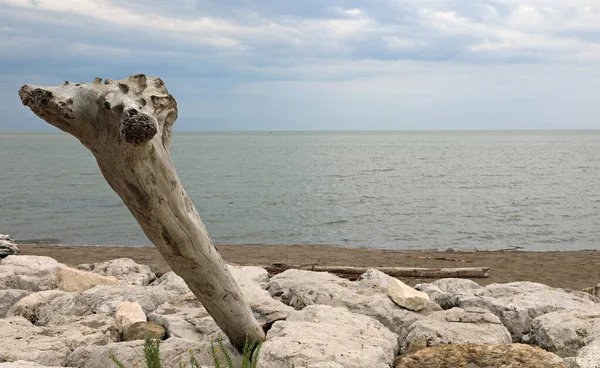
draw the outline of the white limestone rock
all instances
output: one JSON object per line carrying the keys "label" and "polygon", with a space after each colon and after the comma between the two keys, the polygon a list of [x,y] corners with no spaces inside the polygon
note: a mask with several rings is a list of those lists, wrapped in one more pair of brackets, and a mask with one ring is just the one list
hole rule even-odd
{"label": "white limestone rock", "polygon": [[572,365],[568,368],[600,368],[600,339],[596,339],[581,349],[574,358],[570,360]]}
{"label": "white limestone rock", "polygon": [[539,316],[532,321],[531,328],[529,335],[529,342],[541,347],[546,350],[553,352],[562,357],[566,357],[575,356],[580,349],[595,340],[600,339],[600,306],[596,306],[582,310],[564,310],[550,313]]}
{"label": "white limestone rock", "polygon": [[125,301],[118,304],[115,314],[115,318],[118,330],[124,334],[130,326],[138,322],[146,322],[147,320],[146,315],[143,310],[139,303],[135,302],[129,302]]}
{"label": "white limestone rock", "polygon": [[22,255],[16,256],[12,255],[5,258],[0,261],[0,289],[17,289],[26,290],[34,292],[48,290],[57,288],[56,279],[56,272],[58,267],[64,267],[66,266],[49,257],[39,256],[28,256]]}
{"label": "white limestone rock", "polygon": [[268,273],[264,268],[251,266],[234,266],[228,265],[229,269],[241,289],[242,293],[249,303],[253,311],[256,318],[261,326],[270,325],[275,321],[285,319],[295,309],[277,300],[273,299],[269,293],[263,287],[269,279]]}
{"label": "white limestone rock", "polygon": [[427,307],[430,300],[429,296],[422,292],[416,290],[397,279],[393,278],[388,280],[388,286],[387,291],[388,295],[394,302],[400,306],[413,311],[419,311]]}
{"label": "white limestone rock", "polygon": [[0,368],[64,368],[62,367],[57,367],[41,365],[34,362],[22,360],[18,360],[20,361],[8,362],[0,363]]}
{"label": "white limestone rock", "polygon": [[276,321],[268,333],[267,338],[260,350],[258,365],[262,368],[301,367],[334,367],[357,368],[367,367],[378,368],[389,368],[392,364],[398,348],[397,341],[397,336],[373,318],[349,312],[344,308],[338,308],[322,305],[311,305],[298,312],[294,312],[284,321]]}
{"label": "white limestone rock", "polygon": [[[67,365],[71,367],[80,368],[99,368],[114,367],[114,363],[110,360],[109,353],[111,350],[117,358],[127,367],[133,367],[145,365],[143,350],[144,340],[137,340],[129,342],[114,343],[103,346],[90,346],[77,348],[70,354],[67,360]],[[172,337],[162,342],[160,346],[162,367],[165,368],[179,368],[180,361],[186,362],[189,367],[189,351],[191,351],[199,363],[202,367],[214,365],[211,353],[211,345],[209,341],[194,341]],[[234,360],[234,364],[238,365],[241,357],[236,353],[228,342],[223,342],[231,353]]]}
{"label": "white limestone rock", "polygon": [[271,278],[266,288],[272,296],[297,309],[302,309],[310,305],[319,304],[346,308],[352,312],[373,317],[382,323],[389,329],[400,336],[400,342],[407,335],[409,326],[416,321],[432,313],[441,309],[437,304],[431,303],[424,309],[418,312],[410,311],[399,306],[390,299],[385,291],[378,287],[370,286],[360,282],[353,282],[325,272],[315,272],[291,269],[279,274]]}
{"label": "white limestone rock", "polygon": [[26,296],[30,294],[30,292],[26,290],[8,289],[4,290],[0,290],[0,318],[4,318],[9,309],[21,299]]}
{"label": "white limestone rock", "polygon": [[172,271],[166,273],[151,283],[150,286],[159,287],[165,290],[175,292],[179,294],[186,294],[191,292],[191,291],[183,279]]}
{"label": "white limestone rock", "polygon": [[[562,310],[584,309],[593,307],[595,304],[592,296],[582,292],[574,292],[553,288],[542,284],[530,282],[517,282],[502,284],[493,284],[483,287],[464,279],[440,279],[428,285],[422,284],[417,288],[430,293],[429,285],[434,285],[442,292],[450,294],[453,302],[452,307],[459,307],[464,309],[473,308],[479,308],[488,310],[500,318],[511,334],[513,342],[520,342],[529,329],[534,318],[549,313]],[[436,295],[430,295],[436,300]]]}
{"label": "white limestone rock", "polygon": [[69,321],[62,325],[49,326],[44,328],[44,335],[63,340],[66,346],[71,350],[81,346],[96,345],[106,345],[106,344],[119,341],[119,335],[116,324],[115,319],[111,317],[103,315],[89,315],[87,316],[70,318]]}
{"label": "white limestone rock", "polygon": [[35,326],[22,317],[9,317],[0,320],[0,361],[5,362],[12,362],[21,360],[25,360],[48,366],[64,366],[67,358],[71,351],[63,339],[58,339],[51,336],[47,336],[44,328]]}
{"label": "white limestone rock", "polygon": [[423,341],[426,347],[451,344],[460,345],[511,344],[511,337],[508,331],[502,324],[498,317],[486,310],[465,310],[458,308],[453,308],[448,310],[435,313],[412,324],[409,328],[409,332],[406,338],[402,343],[401,350],[405,353],[413,341]]}
{"label": "white limestone rock", "polygon": [[9,309],[6,314],[7,317],[18,316],[23,317],[32,323],[38,325],[45,323],[40,322],[40,311],[48,306],[54,299],[65,296],[71,296],[73,294],[58,290],[47,290],[30,294],[22,298]]}
{"label": "white limestone rock", "polygon": [[56,276],[57,285],[60,290],[71,292],[80,292],[85,291],[97,285],[114,285],[120,283],[120,282],[117,278],[113,277],[102,276],[95,273],[84,271],[69,267],[59,267],[57,270]]}
{"label": "white limestone rock", "polygon": [[38,320],[41,325],[52,325],[63,324],[65,320],[68,321],[71,316],[83,316],[93,314],[101,314],[109,316],[114,316],[117,306],[124,301],[139,303],[142,309],[146,315],[154,310],[160,305],[177,297],[176,293],[166,291],[160,288],[139,286],[139,285],[118,284],[107,286],[98,286],[80,293],[67,293],[54,299],[38,310]]}
{"label": "white limestone rock", "polygon": [[133,285],[140,285],[145,286],[150,284],[156,279],[156,275],[151,270],[149,266],[145,265],[141,265],[128,258],[120,258],[104,262],[89,264],[82,264],[77,266],[76,268],[106,276],[112,276]]}
{"label": "white limestone rock", "polygon": [[225,336],[209,314],[199,301],[190,293],[170,302],[161,305],[154,311],[148,315],[148,321],[161,325],[165,328],[167,338],[173,337],[186,339],[194,341],[212,341],[220,336]]}

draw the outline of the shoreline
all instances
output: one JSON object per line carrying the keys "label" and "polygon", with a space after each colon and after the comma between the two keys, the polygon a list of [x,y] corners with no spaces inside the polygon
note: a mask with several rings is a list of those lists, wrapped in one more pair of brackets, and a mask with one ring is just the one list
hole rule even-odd
{"label": "shoreline", "polygon": [[[227,262],[240,265],[254,265],[261,266],[279,263],[294,265],[349,266],[368,267],[423,267],[430,268],[453,267],[490,267],[491,273],[489,278],[472,279],[482,285],[501,282],[526,281],[538,282],[554,287],[577,290],[600,283],[600,252],[595,250],[557,251],[500,251],[465,251],[461,250],[452,252],[436,250],[386,250],[366,248],[350,248],[328,245],[239,245],[217,244],[217,248]],[[28,244],[18,244],[22,254],[48,256],[68,265],[75,266],[79,264],[101,262],[117,258],[130,258],[139,263],[148,265],[159,274],[171,271],[154,246],[58,245]],[[410,285],[431,281],[431,279],[399,278]]]}

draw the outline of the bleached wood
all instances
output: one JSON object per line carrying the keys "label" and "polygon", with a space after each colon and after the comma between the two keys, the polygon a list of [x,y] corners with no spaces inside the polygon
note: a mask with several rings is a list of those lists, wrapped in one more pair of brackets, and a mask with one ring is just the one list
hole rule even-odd
{"label": "bleached wood", "polygon": [[[110,186],[121,198],[138,222],[147,236],[155,245],[174,272],[181,276],[230,340],[238,349],[242,348],[247,338],[251,340],[264,339],[264,333],[255,318],[249,305],[220,255],[215,248],[197,211],[178,178],[170,157],[170,143],[172,127],[178,114],[176,101],[168,92],[161,79],[140,74],[121,80],[106,80],[103,85],[100,78],[96,78],[93,83],[74,84],[66,82],[63,86],[53,87],[23,86],[19,91],[22,102],[43,120],[79,139],[93,154],[103,175]],[[100,224],[89,224],[89,226],[103,226]]]}
{"label": "bleached wood", "polygon": [[350,276],[356,277],[364,273],[370,269],[375,269],[394,277],[440,278],[488,278],[490,273],[490,268],[486,267],[441,268],[425,268],[403,267],[365,267],[343,266],[296,265],[274,264],[273,265],[261,266],[271,273],[279,273],[289,269],[295,269],[310,270],[320,272],[327,272],[339,275]]}

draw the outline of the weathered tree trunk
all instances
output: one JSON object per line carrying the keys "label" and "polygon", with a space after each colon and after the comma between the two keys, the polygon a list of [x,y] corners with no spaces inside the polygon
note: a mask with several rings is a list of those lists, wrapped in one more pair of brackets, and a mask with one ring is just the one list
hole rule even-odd
{"label": "weathered tree trunk", "polygon": [[252,341],[264,338],[264,334],[254,317],[252,311],[222,258],[215,248],[194,206],[182,186],[170,158],[170,143],[172,126],[178,116],[176,100],[169,94],[161,79],[140,74],[119,81],[107,80],[102,84],[100,78],[96,78],[93,84],[65,84],[59,87],[42,87],[25,85],[18,91],[23,103],[42,119],[79,139],[94,155],[102,173],[113,190],[118,194],[174,272],[181,276],[237,349],[242,348],[247,338]]}

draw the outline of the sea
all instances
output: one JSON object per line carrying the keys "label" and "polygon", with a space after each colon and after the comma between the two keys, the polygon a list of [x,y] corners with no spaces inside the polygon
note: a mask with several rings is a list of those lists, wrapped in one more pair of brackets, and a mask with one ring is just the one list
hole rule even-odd
{"label": "sea", "polygon": [[[453,249],[460,250],[519,249],[537,251],[600,249],[600,131],[393,131],[311,132],[177,132],[173,134],[172,159],[184,186],[195,204],[215,244],[322,244],[344,247],[362,247],[397,250]],[[18,243],[141,246],[151,245],[128,210],[102,177],[92,155],[75,139],[61,132],[43,133],[0,133],[0,233],[11,234]]]}

